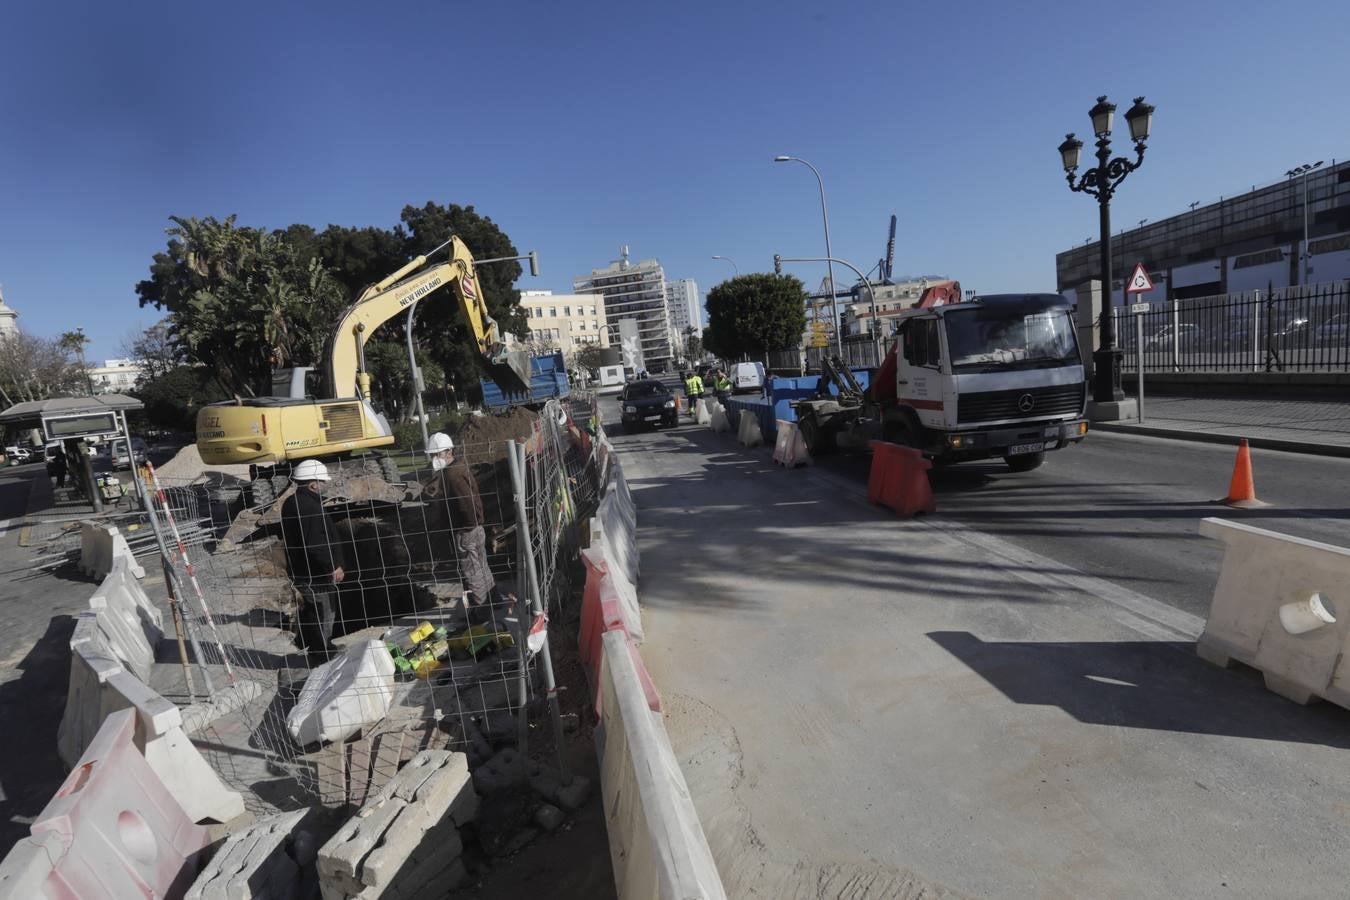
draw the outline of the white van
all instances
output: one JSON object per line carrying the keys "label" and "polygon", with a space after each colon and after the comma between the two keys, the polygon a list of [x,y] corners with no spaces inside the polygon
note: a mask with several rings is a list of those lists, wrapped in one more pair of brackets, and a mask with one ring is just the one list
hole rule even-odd
{"label": "white van", "polygon": [[728,373],[732,388],[732,393],[744,393],[759,392],[763,389],[765,382],[765,370],[763,364],[758,362],[743,362],[733,364]]}

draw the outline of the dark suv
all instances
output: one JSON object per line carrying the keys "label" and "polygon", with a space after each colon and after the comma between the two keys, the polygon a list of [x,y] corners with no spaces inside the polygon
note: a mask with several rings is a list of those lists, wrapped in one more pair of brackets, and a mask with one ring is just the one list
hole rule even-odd
{"label": "dark suv", "polygon": [[631,431],[641,423],[658,423],[673,426],[678,423],[675,399],[663,383],[649,379],[629,383],[623,389],[618,398],[621,406],[621,419],[625,432]]}

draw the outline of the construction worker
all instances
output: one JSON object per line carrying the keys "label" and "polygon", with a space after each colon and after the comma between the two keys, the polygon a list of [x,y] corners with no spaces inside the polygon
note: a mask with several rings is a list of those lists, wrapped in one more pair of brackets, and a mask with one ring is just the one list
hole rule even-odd
{"label": "construction worker", "polygon": [[704,389],[704,385],[701,377],[695,371],[690,373],[689,377],[685,380],[685,389],[688,402],[689,412],[692,417],[695,412],[695,406],[697,402],[703,395]]}
{"label": "construction worker", "polygon": [[300,462],[291,473],[296,489],[282,504],[281,525],[288,569],[292,580],[301,595],[298,644],[309,653],[312,663],[324,661],[340,651],[331,641],[338,605],[338,586],[345,579],[345,555],[336,527],[323,507],[321,497],[323,486],[330,478],[327,467],[313,459]]}
{"label": "construction worker", "polygon": [[725,371],[719,368],[713,377],[714,388],[714,392],[718,401],[724,405],[731,389],[731,382]]}
{"label": "construction worker", "polygon": [[455,456],[453,439],[438,431],[429,437],[426,450],[436,476],[423,493],[430,497],[442,499],[448,520],[447,525],[465,589],[464,608],[471,622],[482,619],[496,585],[487,558],[482,504],[476,481],[466,462]]}

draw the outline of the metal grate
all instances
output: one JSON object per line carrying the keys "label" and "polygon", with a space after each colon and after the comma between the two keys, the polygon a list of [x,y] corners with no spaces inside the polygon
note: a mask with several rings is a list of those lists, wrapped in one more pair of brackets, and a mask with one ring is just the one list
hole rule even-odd
{"label": "metal grate", "polygon": [[958,423],[1010,419],[1032,419],[1081,413],[1085,401],[1082,384],[1073,384],[964,394],[958,398]]}
{"label": "metal grate", "polygon": [[328,442],[359,440],[363,438],[362,419],[359,404],[351,403],[349,404],[335,404],[322,407],[323,418],[328,422],[327,437]]}

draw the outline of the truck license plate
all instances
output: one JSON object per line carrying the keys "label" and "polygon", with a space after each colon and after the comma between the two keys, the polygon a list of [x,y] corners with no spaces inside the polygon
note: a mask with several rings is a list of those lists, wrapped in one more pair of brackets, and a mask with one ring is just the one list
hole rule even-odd
{"label": "truck license plate", "polygon": [[1044,450],[1044,443],[1032,443],[1018,444],[1010,446],[1008,451],[1008,455],[1016,455],[1040,452]]}

